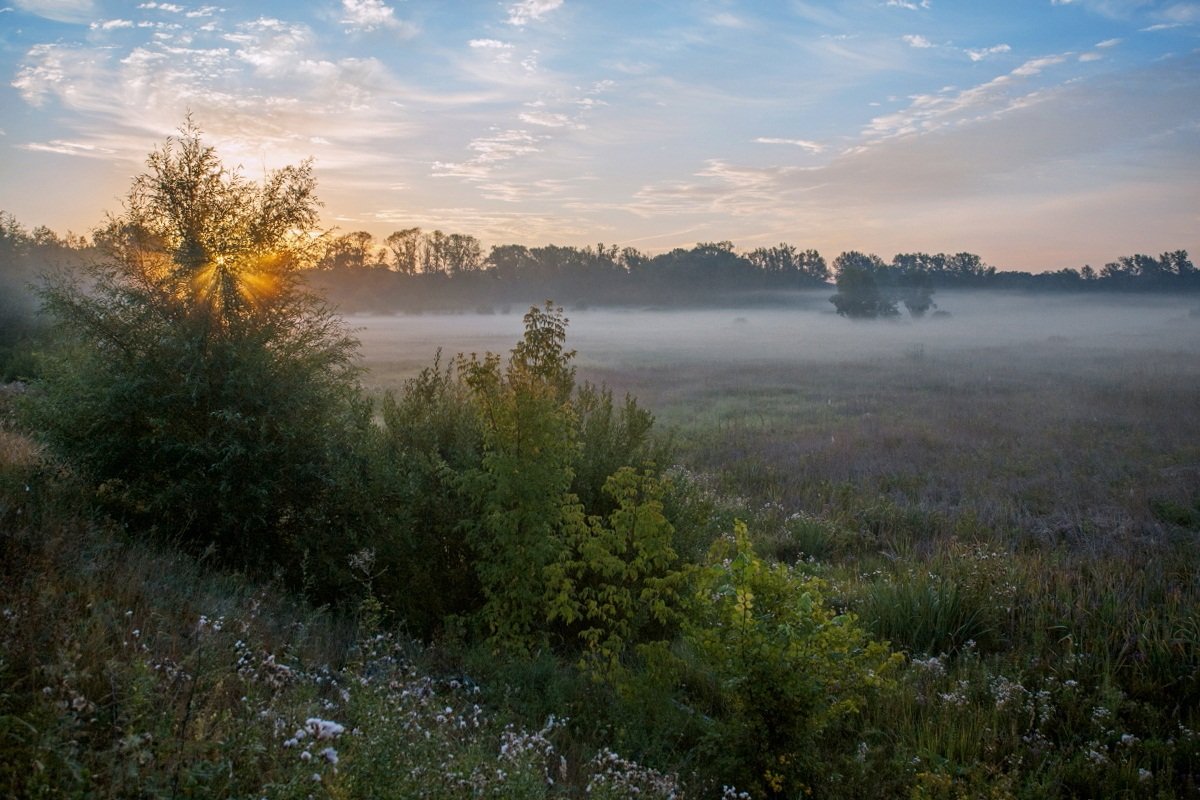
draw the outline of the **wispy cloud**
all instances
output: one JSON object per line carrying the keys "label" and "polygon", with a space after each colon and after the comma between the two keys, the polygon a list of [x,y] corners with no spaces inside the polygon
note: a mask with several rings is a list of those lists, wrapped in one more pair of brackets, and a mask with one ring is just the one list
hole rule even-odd
{"label": "wispy cloud", "polygon": [[342,15],[341,22],[350,29],[370,32],[380,29],[395,31],[404,36],[416,35],[416,27],[411,23],[398,19],[393,8],[378,0],[342,0]]}
{"label": "wispy cloud", "polygon": [[94,21],[98,14],[95,4],[92,0],[14,0],[15,6],[22,11],[55,21],[68,23],[85,24]]}
{"label": "wispy cloud", "polygon": [[544,242],[570,241],[582,230],[595,230],[596,224],[586,217],[559,213],[537,213],[526,209],[506,211],[468,206],[419,206],[389,207],[372,213],[371,217],[379,224],[391,226],[417,227],[468,232],[488,242],[498,243],[519,241]]}
{"label": "wispy cloud", "polygon": [[931,0],[887,0],[886,6],[891,7],[895,7],[914,11],[931,8]]}
{"label": "wispy cloud", "polygon": [[979,49],[966,49],[964,51],[972,62],[979,62],[993,55],[1011,52],[1011,47],[1007,44],[1003,43],[995,46]]}
{"label": "wispy cloud", "polygon": [[52,140],[48,142],[35,142],[16,145],[18,148],[30,151],[99,158],[107,158],[115,154],[114,150],[92,144],[59,140]]}
{"label": "wispy cloud", "polygon": [[539,20],[550,12],[555,10],[563,5],[563,0],[522,0],[507,7],[508,17],[508,23],[515,26],[523,26],[531,22]]}
{"label": "wispy cloud", "polygon": [[518,116],[524,123],[551,128],[581,128],[585,127],[565,114],[536,111],[531,112],[523,112]]}
{"label": "wispy cloud", "polygon": [[817,142],[808,140],[770,137],[759,137],[754,139],[754,143],[773,145],[785,145],[797,147],[813,153],[820,153],[824,151],[824,146]]}
{"label": "wispy cloud", "polygon": [[728,12],[721,12],[713,15],[709,19],[710,23],[719,27],[734,29],[744,29],[749,27],[749,22],[743,18]]}
{"label": "wispy cloud", "polygon": [[114,19],[104,21],[92,22],[89,27],[93,30],[106,31],[125,28],[133,28],[134,24],[132,20],[118,19]]}
{"label": "wispy cloud", "polygon": [[40,108],[52,102],[77,121],[70,137],[60,135],[56,152],[81,156],[105,152],[108,158],[141,163],[148,143],[172,132],[189,109],[229,156],[278,165],[313,155],[316,138],[331,143],[315,148],[322,162],[332,168],[386,159],[379,149],[366,144],[373,141],[394,140],[406,127],[404,111],[386,99],[397,95],[400,86],[386,67],[374,58],[322,58],[320,44],[309,27],[264,17],[223,29],[164,32],[125,51],[112,47],[94,47],[84,43],[52,43],[36,45],[27,52],[12,84],[27,103]]}
{"label": "wispy cloud", "polygon": [[914,48],[923,49],[933,48],[935,45],[923,35],[908,34],[901,37],[902,41]]}
{"label": "wispy cloud", "polygon": [[1021,81],[1041,74],[1045,69],[1065,62],[1070,54],[1057,54],[1028,60],[1010,72],[965,90],[945,89],[938,93],[914,95],[908,107],[897,112],[874,118],[864,132],[865,143],[922,132],[926,133],[949,126],[991,119],[1040,100],[1041,96],[1035,92],[1022,93],[1020,89]]}
{"label": "wispy cloud", "polygon": [[478,52],[487,54],[496,64],[509,64],[512,60],[514,49],[513,44],[494,39],[472,39],[467,43],[471,49]]}
{"label": "wispy cloud", "polygon": [[[1194,140],[1198,125],[1194,109],[1200,106],[1200,72],[1194,58],[1172,60],[1138,73],[1065,81],[1059,85],[1011,96],[1000,88],[1019,79],[1009,74],[964,92],[914,99],[908,135],[880,138],[875,130],[865,131],[862,146],[850,147],[821,164],[808,167],[785,166],[749,167],[721,159],[707,160],[690,180],[646,184],[632,196],[626,210],[646,219],[689,218],[697,221],[753,218],[766,239],[800,230],[855,229],[855,240],[839,244],[870,248],[875,229],[893,231],[879,247],[944,246],[928,240],[932,232],[944,232],[947,218],[968,234],[977,251],[1013,252],[996,223],[1022,227],[1025,239],[1059,235],[1058,214],[1106,218],[1104,235],[1114,242],[1145,223],[1145,215],[1133,220],[1118,190],[1102,202],[1090,188],[1100,177],[1087,166],[1095,154],[1112,150],[1141,153],[1142,169],[1172,169],[1195,175],[1200,167]],[[1184,200],[1178,183],[1154,208],[1159,215]],[[1120,177],[1134,193],[1144,179],[1138,170]],[[921,120],[921,108],[943,106],[940,119]],[[912,235],[897,235],[896,219],[908,220]],[[1006,189],[1022,186],[1024,201],[1015,204]],[[1105,121],[1118,117],[1132,121],[1129,126],[1113,126]],[[1151,143],[1145,136],[1157,126],[1165,128]],[[1025,72],[1047,69],[1047,58]],[[1054,204],[1057,214],[1045,213]]]}
{"label": "wispy cloud", "polygon": [[462,162],[435,161],[432,166],[432,174],[437,177],[453,177],[465,179],[469,181],[481,181],[490,178],[497,166],[510,160],[540,152],[539,142],[543,139],[524,130],[508,129],[472,140],[467,148],[477,154]]}

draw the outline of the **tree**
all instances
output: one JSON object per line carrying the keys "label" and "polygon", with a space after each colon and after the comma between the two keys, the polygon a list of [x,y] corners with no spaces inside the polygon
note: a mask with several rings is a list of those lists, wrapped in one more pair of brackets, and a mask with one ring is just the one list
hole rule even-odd
{"label": "tree", "polygon": [[855,251],[841,253],[834,262],[836,277],[837,294],[830,298],[839,315],[855,318],[891,317],[897,315],[896,301],[881,290],[877,279],[887,268],[878,256],[865,254]]}
{"label": "tree", "polygon": [[418,271],[421,263],[421,230],[418,226],[394,232],[387,237],[384,243],[390,253],[389,265],[394,271],[407,275],[413,275]]}
{"label": "tree", "polygon": [[824,259],[816,250],[799,251],[792,245],[782,243],[772,248],[759,248],[747,254],[746,259],[758,269],[767,274],[790,278],[799,284],[818,285],[826,282],[830,275]]}
{"label": "tree", "polygon": [[538,644],[548,618],[547,599],[554,591],[552,569],[566,558],[567,544],[563,529],[564,513],[575,502],[569,497],[578,445],[574,435],[575,417],[569,401],[574,382],[573,351],[565,350],[566,317],[548,301],[545,308],[532,307],[525,317],[525,336],[514,349],[504,370],[498,356],[490,353],[482,358],[459,356],[457,367],[476,404],[483,428],[483,460],[471,480],[480,503],[480,521],[474,537],[478,558],[476,565],[485,600],[482,612],[495,648],[512,651],[530,650]]}
{"label": "tree", "polygon": [[153,530],[243,566],[266,568],[282,563],[290,577],[320,580],[340,568],[357,529],[361,464],[356,447],[369,429],[369,409],[357,385],[356,344],[330,309],[299,282],[296,269],[312,261],[318,202],[310,163],[283,168],[256,184],[225,168],[189,118],[178,134],[149,155],[147,172],[134,180],[123,214],[111,218],[96,238],[106,257],[87,266],[86,286],[62,278],[46,286],[42,297],[74,344],[51,371],[34,413],[50,444],[90,476],[107,508],[138,529]]}
{"label": "tree", "polygon": [[898,296],[912,317],[922,317],[931,308],[937,308],[932,299],[934,291],[931,273],[925,268],[925,259],[918,255],[909,255],[899,254],[893,259],[892,270]]}
{"label": "tree", "polygon": [[446,238],[445,246],[449,270],[453,273],[475,272],[482,268],[484,259],[480,242],[473,236],[462,234],[451,234]]}
{"label": "tree", "polygon": [[448,248],[448,238],[441,230],[435,230],[423,236],[422,259],[422,273],[444,274],[449,270],[450,260]]}
{"label": "tree", "polygon": [[373,237],[368,231],[355,231],[338,237],[331,242],[319,265],[326,269],[362,269],[371,266],[375,263],[373,241]]}

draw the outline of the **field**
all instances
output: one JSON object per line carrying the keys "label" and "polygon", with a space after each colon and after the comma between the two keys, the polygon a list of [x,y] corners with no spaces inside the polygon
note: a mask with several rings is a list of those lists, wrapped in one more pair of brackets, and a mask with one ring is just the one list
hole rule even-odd
{"label": "field", "polygon": [[[525,798],[723,797],[950,798],[1198,797],[1200,791],[1200,321],[1187,298],[942,294],[936,298],[949,317],[854,323],[830,313],[824,294],[798,295],[787,308],[687,311],[571,310],[566,344],[576,349],[577,378],[636,395],[672,443],[664,499],[698,607],[739,608],[738,616],[685,620],[675,641],[622,655],[625,667],[600,682],[570,656],[547,649],[504,660],[460,617],[418,642],[371,588],[400,580],[384,602],[437,603],[462,570],[435,560],[375,561],[376,539],[350,557],[358,585],[340,604],[318,605],[281,578],[242,573],[96,513],[110,486],[91,487],[18,421],[26,388],[7,386],[0,399],[0,785],[11,796]],[[521,308],[494,314],[354,317],[368,391],[381,401],[441,354],[507,352],[522,335]],[[455,512],[453,493],[392,496],[412,463],[372,451],[380,481],[364,503],[418,509],[379,528],[387,537],[418,533],[413,553],[429,555],[440,516]],[[416,392],[403,399],[417,435],[454,426],[431,416],[453,407],[443,395]],[[755,552],[722,559],[743,521]],[[376,435],[388,442],[388,404],[380,402]]]}
{"label": "field", "polygon": [[[761,551],[823,577],[837,602],[910,657],[907,691],[871,711],[877,738],[861,743],[862,754],[904,752],[916,796],[953,797],[999,793],[1191,795],[1197,791],[1196,708],[1200,695],[1200,367],[1200,324],[1190,300],[1148,296],[1097,298],[949,294],[936,298],[951,316],[899,322],[851,323],[825,310],[822,296],[798,297],[795,309],[680,311],[574,311],[567,342],[578,351],[579,376],[637,396],[674,438],[680,468],[697,475],[721,498],[712,534],[738,517],[749,520]],[[445,352],[506,351],[519,326],[516,314],[356,318],[371,386],[392,390],[443,347]]]}
{"label": "field", "polygon": [[[831,485],[879,495],[907,507],[954,517],[970,515],[991,531],[1043,539],[1087,535],[1097,547],[1115,535],[1150,535],[1159,529],[1152,511],[1163,504],[1188,504],[1200,481],[1200,360],[1200,318],[1188,314],[1195,302],[1161,297],[947,296],[939,298],[951,317],[899,322],[849,323],[821,307],[824,294],[801,296],[795,309],[683,311],[571,311],[568,344],[576,350],[580,377],[636,395],[676,437],[681,460],[689,467],[720,475],[729,488],[759,504],[775,503],[789,510],[821,511]],[[489,350],[506,354],[521,326],[516,312],[506,315],[356,317],[351,320],[363,345],[368,386],[393,391],[442,350],[444,356]]]}

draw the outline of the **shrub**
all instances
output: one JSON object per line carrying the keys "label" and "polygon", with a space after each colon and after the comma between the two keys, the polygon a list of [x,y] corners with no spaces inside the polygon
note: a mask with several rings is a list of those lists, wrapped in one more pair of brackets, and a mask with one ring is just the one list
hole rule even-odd
{"label": "shrub", "polygon": [[407,382],[398,397],[389,393],[382,402],[381,469],[375,494],[381,504],[389,510],[395,553],[376,587],[413,634],[428,637],[440,628],[449,616],[463,617],[475,611],[481,603],[481,589],[474,568],[474,553],[468,541],[473,504],[463,485],[465,475],[480,466],[483,448],[482,427],[466,386],[459,381],[452,365],[443,366],[439,355],[435,363]]}
{"label": "shrub", "polygon": [[60,278],[45,289],[43,299],[72,341],[50,369],[34,411],[35,425],[51,445],[89,475],[107,509],[138,529],[155,531],[200,550],[211,548],[228,562],[261,570],[283,563],[292,578],[318,589],[337,582],[369,504],[362,495],[366,466],[361,448],[369,435],[369,409],[357,384],[356,344],[330,309],[299,283],[294,270],[304,262],[316,216],[315,183],[308,163],[271,173],[260,186],[224,169],[191,121],[148,158],[149,172],[135,180],[123,216],[112,218],[96,237],[107,257],[86,268],[86,284]]}
{"label": "shrub", "polygon": [[830,778],[832,771],[824,760],[848,752],[853,723],[875,692],[892,684],[891,674],[902,658],[871,639],[852,614],[835,614],[823,601],[821,581],[804,576],[783,564],[769,564],[754,553],[745,525],[738,522],[733,533],[712,545],[707,565],[694,572],[692,597],[677,646],[652,645],[641,648],[648,665],[643,679],[677,687],[675,702],[682,704],[700,732],[696,745],[701,755],[696,767],[714,783],[733,784],[758,796],[801,796]]}

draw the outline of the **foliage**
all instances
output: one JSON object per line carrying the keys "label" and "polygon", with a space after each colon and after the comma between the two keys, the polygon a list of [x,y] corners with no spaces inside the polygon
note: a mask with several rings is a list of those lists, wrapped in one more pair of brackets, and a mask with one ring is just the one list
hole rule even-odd
{"label": "foliage", "polygon": [[616,504],[606,522],[598,516],[583,517],[579,506],[568,528],[569,555],[555,568],[560,571],[560,588],[550,605],[551,621],[559,619],[576,630],[585,650],[580,666],[600,678],[613,680],[621,667],[621,658],[638,642],[661,640],[678,624],[685,573],[678,568],[678,558],[672,547],[673,528],[663,513],[661,485],[652,472],[639,473],[631,467],[622,467],[610,477],[603,488]]}
{"label": "foliage", "polygon": [[71,270],[85,254],[87,246],[83,238],[68,234],[62,239],[44,226],[28,231],[10,214],[0,211],[0,381],[35,378],[38,372],[36,353],[45,334],[46,322],[37,315],[38,304],[34,286],[43,273]]}
{"label": "foliage", "polygon": [[77,488],[45,462],[14,465],[0,449],[0,476],[14,475],[0,484],[0,792],[14,798],[112,797],[116,798],[249,797],[294,800],[310,797],[437,798],[501,797],[528,800],[581,796],[593,782],[599,796],[622,796],[604,787],[638,785],[649,798],[680,797],[676,781],[595,746],[580,747],[568,737],[565,719],[550,717],[531,723],[485,705],[479,687],[461,675],[432,673],[423,663],[428,651],[391,633],[354,631],[346,618],[300,604],[277,586],[203,568],[194,557],[87,522]]}
{"label": "foliage", "polygon": [[804,576],[784,564],[770,564],[755,554],[745,524],[738,522],[732,535],[718,540],[711,549],[707,565],[693,573],[693,596],[681,629],[682,647],[673,651],[659,645],[642,648],[651,666],[648,677],[683,687],[680,699],[702,723],[698,746],[703,754],[702,771],[715,780],[749,790],[756,796],[801,796],[828,780],[829,765],[823,759],[845,746],[858,718],[873,696],[890,688],[901,658],[868,636],[851,614],[837,614],[824,602],[820,580]]}
{"label": "foliage", "polygon": [[872,318],[897,316],[896,301],[879,286],[879,279],[886,269],[882,261],[876,256],[853,252],[840,254],[834,262],[836,277],[837,293],[830,300],[834,305],[838,314],[852,318]]}
{"label": "foliage", "polygon": [[473,502],[464,485],[464,475],[480,466],[483,449],[483,429],[467,387],[458,379],[452,364],[442,367],[440,352],[434,364],[406,383],[399,396],[389,393],[383,397],[379,465],[375,494],[378,504],[389,510],[394,558],[387,560],[387,572],[375,587],[413,634],[429,638],[448,618],[462,617],[476,611],[482,599],[474,564],[474,552],[468,542]]}
{"label": "foliage", "polygon": [[653,436],[654,415],[639,405],[634,397],[627,395],[619,406],[615,406],[611,391],[606,387],[585,383],[575,388],[572,404],[577,422],[577,435],[580,448],[571,490],[589,513],[604,514],[611,510],[614,499],[605,489],[608,479],[623,467],[630,466],[642,469],[660,469],[666,460],[668,444]]}
{"label": "foliage", "polygon": [[466,478],[477,504],[478,519],[472,532],[477,570],[485,599],[482,614],[497,648],[521,652],[536,647],[544,635],[547,597],[554,591],[547,569],[564,558],[565,542],[562,527],[577,452],[574,415],[569,400],[573,383],[572,352],[564,350],[566,319],[549,302],[544,310],[534,306],[525,317],[526,332],[502,371],[499,356],[490,353],[481,358],[460,356],[456,366],[472,396],[483,430],[483,464]]}
{"label": "foliage", "polygon": [[225,170],[191,121],[148,158],[149,171],[135,180],[123,216],[113,218],[96,237],[107,257],[88,266],[85,283],[63,278],[49,284],[42,297],[73,343],[52,365],[34,410],[35,425],[56,451],[87,472],[108,509],[139,529],[152,529],[201,551],[210,547],[231,563],[265,569],[281,564],[293,579],[316,587],[336,578],[371,505],[364,497],[362,446],[369,434],[369,411],[357,384],[356,344],[330,309],[301,285],[294,270],[306,260],[317,204],[310,164],[286,168],[255,184]]}

